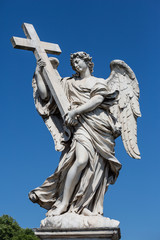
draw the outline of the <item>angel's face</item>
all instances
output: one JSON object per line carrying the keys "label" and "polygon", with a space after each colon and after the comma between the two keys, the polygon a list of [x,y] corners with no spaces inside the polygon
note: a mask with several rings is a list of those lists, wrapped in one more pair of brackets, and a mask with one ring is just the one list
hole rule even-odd
{"label": "angel's face", "polygon": [[88,67],[84,60],[78,57],[76,57],[73,61],[74,69],[75,67],[76,72],[80,73],[86,70]]}

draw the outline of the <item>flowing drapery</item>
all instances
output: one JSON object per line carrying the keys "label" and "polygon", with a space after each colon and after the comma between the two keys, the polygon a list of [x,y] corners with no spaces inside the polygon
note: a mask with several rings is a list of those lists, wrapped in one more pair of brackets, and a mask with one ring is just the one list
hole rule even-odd
{"label": "flowing drapery", "polygon": [[68,211],[80,213],[86,208],[96,214],[103,214],[103,202],[104,196],[109,184],[113,184],[117,179],[121,165],[114,155],[114,147],[115,143],[114,140],[117,129],[114,120],[111,116],[108,108],[115,103],[118,93],[119,92],[110,92],[108,88],[105,80],[97,79],[97,83],[91,88],[86,88],[76,82],[74,78],[66,78],[61,82],[72,108],[75,108],[85,103],[95,95],[102,95],[104,99],[103,103],[98,107],[92,111],[82,114],[78,118],[78,123],[74,128],[72,142],[70,146],[62,152],[62,155],[57,169],[54,174],[47,178],[41,186],[33,190],[38,199],[37,202],[40,206],[48,210],[52,208],[58,207],[62,200],[64,187],[67,174],[76,159],[75,151],[77,142],[83,145],[87,149],[89,156],[88,164],[82,172],[79,181],[76,186],[70,200]]}

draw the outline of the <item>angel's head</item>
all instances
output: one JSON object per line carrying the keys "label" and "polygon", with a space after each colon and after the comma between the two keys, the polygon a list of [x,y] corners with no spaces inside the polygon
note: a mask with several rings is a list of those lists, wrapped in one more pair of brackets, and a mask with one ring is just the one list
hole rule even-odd
{"label": "angel's head", "polygon": [[76,71],[76,76],[79,76],[80,74],[80,69],[82,68],[86,68],[87,66],[89,70],[91,75],[92,75],[94,64],[92,61],[92,57],[90,57],[90,55],[84,52],[78,52],[71,54],[70,59],[71,65],[73,70]]}

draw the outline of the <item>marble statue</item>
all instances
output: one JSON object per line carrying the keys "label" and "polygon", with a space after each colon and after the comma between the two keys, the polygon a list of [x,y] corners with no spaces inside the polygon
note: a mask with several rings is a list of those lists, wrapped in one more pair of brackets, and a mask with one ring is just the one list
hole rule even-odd
{"label": "marble statue", "polygon": [[[99,78],[93,76],[93,64],[91,56],[83,51],[71,54],[70,60],[72,68],[76,72],[70,77],[61,78],[57,70],[59,63],[58,59],[53,57],[47,59],[46,55],[40,55],[36,47],[35,54],[37,60],[37,64],[32,83],[34,100],[36,108],[51,134],[54,141],[56,150],[62,152],[58,166],[55,172],[45,180],[41,186],[36,188],[29,193],[29,197],[32,202],[37,203],[48,211],[47,218],[43,221],[41,226],[50,227],[54,227],[55,221],[57,225],[60,218],[64,217],[66,223],[60,224],[62,228],[71,227],[79,220],[78,227],[83,227],[80,221],[88,226],[95,226],[95,220],[93,224],[89,219],[90,216],[98,218],[97,227],[99,222],[100,226],[118,226],[118,221],[112,222],[108,220],[107,225],[104,224],[103,213],[103,204],[104,196],[110,184],[114,184],[119,174],[121,167],[121,163],[116,159],[114,149],[116,137],[121,136],[125,148],[128,154],[133,158],[140,159],[140,154],[137,143],[137,117],[141,116],[139,105],[139,86],[135,74],[125,62],[120,60],[115,60],[110,63],[111,73],[107,79]],[[42,47],[48,48],[48,45],[41,43],[37,35],[35,41],[30,41],[31,37],[29,31],[30,25],[24,25],[26,36],[29,36],[28,42],[25,43],[30,51],[34,47],[30,45],[36,42]],[[15,36],[11,44],[22,47]],[[69,226],[70,215],[73,223]],[[57,85],[51,79],[53,75]],[[84,217],[89,220],[85,223]],[[74,220],[76,215],[78,220]],[[52,83],[55,84],[53,88]]]}
{"label": "marble statue", "polygon": [[[71,55],[71,66],[76,73],[71,77],[61,79],[61,84],[70,103],[71,108],[66,115],[64,122],[43,78],[42,72],[45,62],[39,61],[34,75],[33,82],[34,98],[36,107],[53,137],[56,149],[62,151],[62,155],[58,167],[53,175],[46,179],[42,186],[35,189],[29,195],[31,200],[37,203],[42,207],[48,210],[47,217],[60,215],[66,212],[72,212],[85,215],[103,215],[103,203],[104,195],[109,185],[114,183],[118,176],[121,166],[120,162],[115,158],[114,153],[115,138],[121,135],[126,151],[131,157],[139,159],[140,155],[137,144],[137,127],[136,120],[140,113],[138,101],[139,91],[137,80],[133,72],[127,64],[120,60],[115,60],[111,62],[111,73],[108,79],[97,78],[92,75],[93,69],[93,65],[92,58],[86,52],[78,52]],[[54,58],[49,59],[53,65],[58,65],[58,60]]]}

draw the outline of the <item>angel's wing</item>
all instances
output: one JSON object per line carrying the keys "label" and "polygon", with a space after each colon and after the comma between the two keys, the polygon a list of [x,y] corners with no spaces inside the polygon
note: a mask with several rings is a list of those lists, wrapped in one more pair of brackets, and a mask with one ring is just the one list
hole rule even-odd
{"label": "angel's wing", "polygon": [[133,158],[140,159],[140,154],[137,143],[137,117],[141,117],[141,114],[139,106],[139,87],[138,82],[134,73],[130,67],[123,61],[119,60],[115,60],[110,63],[111,73],[108,79],[107,78],[107,83],[110,89],[119,91],[119,95],[117,104],[111,107],[110,110],[113,115],[121,126],[121,135],[124,146],[128,154]]}
{"label": "angel's wing", "polygon": [[[71,134],[70,130],[65,127],[63,123],[63,120],[59,111],[58,110],[54,100],[52,96],[50,96],[47,102],[43,101],[40,97],[38,90],[37,84],[34,75],[33,78],[32,83],[33,91],[33,95],[35,106],[38,112],[44,121],[47,127],[51,134],[55,144],[55,150],[59,151],[63,151],[66,145],[66,142],[70,139],[71,135]],[[56,58],[50,58],[52,65],[55,69],[57,69],[58,63]],[[58,70],[57,73],[59,75]]]}

